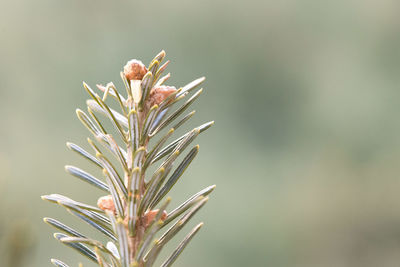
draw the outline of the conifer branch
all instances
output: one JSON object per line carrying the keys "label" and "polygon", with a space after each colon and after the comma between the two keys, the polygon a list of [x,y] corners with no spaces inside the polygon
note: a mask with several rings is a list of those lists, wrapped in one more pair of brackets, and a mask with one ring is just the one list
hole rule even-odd
{"label": "conifer branch", "polygon": [[[147,68],[140,60],[129,60],[121,73],[127,96],[122,95],[113,83],[109,83],[105,86],[97,85],[98,93],[84,82],[83,85],[91,99],[86,101],[88,114],[80,109],[76,110],[77,117],[95,139],[86,139],[93,151],[87,151],[76,144],[68,142],[67,147],[102,170],[104,178],[99,178],[77,167],[67,165],[66,172],[90,185],[108,193],[97,200],[97,206],[82,203],[61,195],[53,194],[42,196],[43,199],[59,205],[106,236],[108,240],[106,244],[92,238],[53,218],[44,218],[45,222],[61,232],[53,234],[57,240],[80,253],[100,266],[113,267],[153,266],[160,252],[208,200],[208,195],[214,190],[215,185],[206,188],[195,194],[169,213],[166,209],[171,200],[167,195],[189,166],[200,150],[198,145],[193,146],[185,156],[181,156],[199,134],[211,127],[214,122],[209,122],[194,128],[175,140],[165,145],[177,128],[182,127],[196,112],[192,111],[182,116],[201,94],[203,89],[190,94],[204,82],[204,76],[180,88],[164,85],[171,75],[161,76],[170,62],[162,63],[166,53],[162,50],[150,63]],[[194,227],[168,258],[164,260],[163,267],[171,266],[203,224],[203,222]],[[114,127],[112,134],[105,128],[102,121],[106,117]],[[67,264],[57,259],[50,259],[54,266],[68,267]],[[107,101],[114,101],[121,110],[115,110],[108,106]],[[170,224],[169,229],[160,236],[160,230]],[[107,157],[108,153],[114,157],[113,162]],[[98,143],[104,149],[106,153],[101,152]],[[183,157],[175,168],[174,166],[180,157]],[[155,171],[151,173],[152,165],[156,166]],[[114,166],[115,159],[119,165]]]}

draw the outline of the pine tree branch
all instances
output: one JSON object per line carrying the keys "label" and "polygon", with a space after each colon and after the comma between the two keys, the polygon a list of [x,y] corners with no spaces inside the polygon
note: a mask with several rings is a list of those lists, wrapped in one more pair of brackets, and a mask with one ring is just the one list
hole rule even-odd
{"label": "pine tree branch", "polygon": [[[63,233],[55,233],[55,238],[64,244],[76,250],[100,266],[113,267],[152,266],[163,248],[187,223],[208,200],[208,195],[214,190],[215,186],[205,188],[168,213],[166,209],[171,200],[169,197],[162,202],[199,152],[199,146],[195,145],[180,162],[173,171],[174,165],[187,147],[194,141],[199,134],[212,126],[213,122],[206,123],[186,133],[164,147],[177,128],[181,127],[193,117],[195,110],[181,117],[186,110],[200,97],[202,88],[190,96],[191,92],[204,82],[204,76],[178,89],[163,84],[170,78],[170,74],[160,77],[170,62],[162,63],[166,54],[162,50],[150,63],[147,69],[140,60],[129,60],[121,74],[126,91],[126,96],[122,95],[112,82],[105,86],[97,85],[100,95],[93,90],[84,81],[83,86],[92,99],[86,100],[88,115],[80,109],[76,110],[77,117],[95,138],[87,140],[95,155],[75,144],[68,142],[67,147],[96,166],[101,168],[104,178],[98,178],[79,168],[66,165],[65,170],[71,175],[108,194],[98,199],[97,207],[76,201],[64,196],[56,194],[42,196],[43,199],[59,205],[103,234],[109,239],[106,245],[52,218],[44,218],[45,222]],[[171,266],[203,224],[201,222],[192,230],[165,261],[162,266]],[[112,133],[104,128],[104,117],[113,125]],[[115,101],[121,110],[115,110],[108,106],[107,101]],[[67,267],[61,260],[51,259],[54,266]],[[169,229],[158,238],[160,230],[172,223]],[[151,175],[152,165],[163,160]],[[105,149],[105,153],[101,152],[97,142]],[[164,131],[168,125],[174,125],[169,131]],[[108,155],[112,155],[113,160],[108,159]],[[151,140],[160,134],[156,141]],[[157,209],[158,203],[164,203]],[[187,97],[186,101],[181,103]]]}

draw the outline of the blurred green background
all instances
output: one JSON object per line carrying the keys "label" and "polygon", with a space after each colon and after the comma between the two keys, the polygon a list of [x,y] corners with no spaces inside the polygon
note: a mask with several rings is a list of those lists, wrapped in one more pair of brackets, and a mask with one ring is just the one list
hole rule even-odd
{"label": "blurred green background", "polygon": [[64,164],[73,164],[91,171],[90,166],[64,147],[67,140],[85,146],[88,133],[75,117],[75,107],[83,108],[88,97],[81,86],[82,79],[91,84],[112,82],[123,89],[118,73],[130,58],[142,59],[146,64],[162,49],[166,50],[172,76],[168,84],[181,86],[200,76],[206,76],[205,91],[196,106],[197,112],[188,129],[210,120],[216,120],[215,126],[198,138],[201,153],[172,193],[174,206],[209,184],[217,184],[217,188],[206,206],[189,225],[205,220],[205,226],[174,266],[246,266],[303,267],[336,266],[367,267],[400,265],[400,30],[400,2],[395,0],[367,1],[346,0],[330,1],[307,0],[269,1],[185,1],[181,0],[155,1],[2,0],[0,4],[0,239],[0,266],[51,266],[48,258],[55,257],[75,266],[81,261],[87,266],[93,266],[73,251],[56,242],[51,235],[53,229],[41,222],[44,215],[60,219],[76,227],[81,224],[61,208],[41,200],[40,195],[58,192],[84,202],[95,203],[99,193],[64,172]]}

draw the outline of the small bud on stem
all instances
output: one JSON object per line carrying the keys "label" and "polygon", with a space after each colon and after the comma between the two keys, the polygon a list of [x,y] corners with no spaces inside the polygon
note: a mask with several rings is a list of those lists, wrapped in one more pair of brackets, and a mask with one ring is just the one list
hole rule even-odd
{"label": "small bud on stem", "polygon": [[107,196],[100,197],[97,202],[98,207],[103,210],[106,211],[112,211],[110,212],[115,213],[116,211],[114,203],[111,195],[107,195]]}
{"label": "small bud on stem", "polygon": [[[154,220],[156,216],[159,211],[157,208],[156,210],[152,210],[145,213],[144,216],[144,225],[146,229]],[[165,210],[162,213],[161,218],[159,218],[163,221],[167,218],[167,214]]]}
{"label": "small bud on stem", "polygon": [[155,87],[151,90],[150,95],[147,103],[147,107],[150,108],[155,105],[160,105],[160,103],[164,101],[166,98],[177,90],[174,86],[166,86],[162,85],[160,86]]}
{"label": "small bud on stem", "polygon": [[128,61],[126,65],[124,67],[124,74],[128,80],[142,80],[142,79],[147,72],[147,69],[144,64],[139,60],[133,59],[129,61]]}

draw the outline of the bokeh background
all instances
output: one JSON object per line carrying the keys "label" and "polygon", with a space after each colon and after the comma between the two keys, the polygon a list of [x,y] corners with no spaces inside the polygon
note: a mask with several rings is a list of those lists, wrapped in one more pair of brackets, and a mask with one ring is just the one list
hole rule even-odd
{"label": "bokeh background", "polygon": [[64,172],[64,164],[73,164],[91,171],[91,166],[66,149],[65,142],[72,141],[85,146],[88,133],[75,117],[75,107],[83,108],[88,97],[82,87],[83,79],[91,85],[112,81],[122,89],[119,72],[128,59],[137,58],[147,63],[162,49],[166,49],[172,75],[169,84],[181,86],[200,76],[206,76],[205,91],[196,106],[197,114],[187,127],[194,127],[209,120],[216,120],[216,125],[198,138],[201,153],[172,193],[174,206],[209,184],[217,184],[217,188],[206,206],[189,225],[205,220],[205,226],[177,262],[176,266],[223,266],[326,267],[346,266],[353,267],[400,266],[400,2],[395,0],[367,1],[350,0],[226,1],[204,0],[200,1],[162,0],[149,1],[1,0],[0,8],[0,267],[50,266],[49,257],[56,257],[75,267],[81,261],[87,266],[94,266],[73,251],[56,242],[51,235],[54,230],[42,222],[42,217],[51,216],[75,226],[82,225],[61,208],[41,200],[40,195],[59,192],[78,200],[94,203],[100,193]]}

